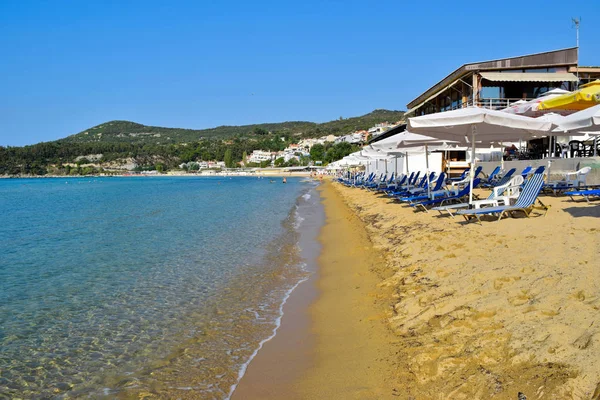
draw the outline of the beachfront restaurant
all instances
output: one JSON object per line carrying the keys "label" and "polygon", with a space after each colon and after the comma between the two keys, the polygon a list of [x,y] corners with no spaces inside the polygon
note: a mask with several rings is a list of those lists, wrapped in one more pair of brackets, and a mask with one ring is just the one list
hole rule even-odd
{"label": "beachfront restaurant", "polygon": [[[546,98],[561,96],[574,92],[583,87],[593,87],[600,95],[600,67],[578,66],[578,49],[574,47],[559,50],[494,60],[464,64],[430,87],[407,104],[407,117],[411,117],[436,113],[473,106],[510,112],[535,117],[539,117],[549,113],[567,115],[574,113],[575,109],[563,108],[541,109],[539,103]],[[565,165],[565,169],[573,169],[579,162],[575,159],[590,157],[600,154],[600,142],[591,137],[544,137],[526,142],[503,144],[502,148],[495,149],[479,149],[476,154],[477,160],[495,164],[500,160],[525,164],[536,164],[547,158],[571,159]],[[468,148],[444,152],[441,169],[452,173],[460,170],[466,166],[466,160],[470,159]]]}

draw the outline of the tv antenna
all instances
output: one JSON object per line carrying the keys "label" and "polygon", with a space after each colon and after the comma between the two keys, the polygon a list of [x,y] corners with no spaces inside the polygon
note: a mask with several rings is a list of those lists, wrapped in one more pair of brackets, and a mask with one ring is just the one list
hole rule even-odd
{"label": "tv antenna", "polygon": [[577,58],[577,68],[576,72],[577,82],[577,88],[579,85],[579,31],[581,19],[581,17],[577,18],[572,18],[572,23],[576,30],[576,38]]}

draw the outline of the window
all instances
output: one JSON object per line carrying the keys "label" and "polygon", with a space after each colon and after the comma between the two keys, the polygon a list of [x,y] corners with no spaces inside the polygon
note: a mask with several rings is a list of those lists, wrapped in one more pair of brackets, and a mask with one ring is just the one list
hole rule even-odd
{"label": "window", "polygon": [[489,99],[490,98],[501,98],[501,88],[499,87],[482,87],[480,94],[480,98],[484,99],[485,98]]}

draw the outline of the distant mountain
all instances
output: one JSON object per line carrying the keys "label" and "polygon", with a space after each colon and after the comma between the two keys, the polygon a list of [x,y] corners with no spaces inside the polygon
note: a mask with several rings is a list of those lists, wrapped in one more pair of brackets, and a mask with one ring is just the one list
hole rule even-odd
{"label": "distant mountain", "polygon": [[293,121],[277,123],[267,123],[238,126],[222,126],[214,128],[200,130],[149,126],[129,121],[112,121],[101,124],[65,138],[58,141],[64,143],[140,143],[157,144],[186,143],[206,139],[225,139],[240,137],[264,136],[270,132],[282,135],[296,135],[304,137],[315,137],[332,134],[340,136],[358,130],[367,129],[382,121],[394,122],[403,118],[404,112],[379,109],[362,116],[336,120],[324,123],[318,123],[303,121]]}

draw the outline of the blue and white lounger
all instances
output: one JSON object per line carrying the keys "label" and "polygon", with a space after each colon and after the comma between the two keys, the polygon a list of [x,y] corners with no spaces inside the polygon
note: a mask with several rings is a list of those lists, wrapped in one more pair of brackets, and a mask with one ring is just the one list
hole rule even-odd
{"label": "blue and white lounger", "polygon": [[573,195],[574,196],[582,196],[589,204],[590,202],[590,197],[596,197],[600,198],[600,189],[591,189],[587,190],[583,190],[567,192],[564,194],[567,195],[574,201]]}
{"label": "blue and white lounger", "polygon": [[[528,179],[524,186],[522,191],[517,200],[516,204],[509,206],[503,206],[482,208],[478,209],[461,210],[456,214],[463,215],[467,220],[476,219],[481,222],[480,216],[484,215],[498,215],[498,221],[506,214],[511,214],[517,211],[522,211],[528,218],[533,208],[540,208],[545,210],[544,217],[549,208],[537,198],[544,184],[544,167],[542,166],[537,168],[532,177]],[[536,200],[540,203],[540,207],[534,207]]]}

